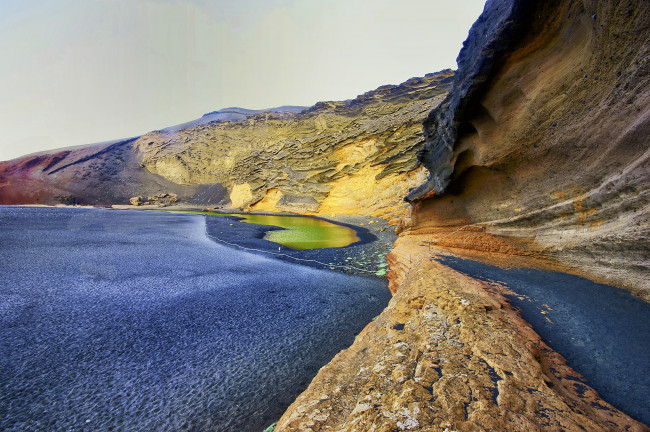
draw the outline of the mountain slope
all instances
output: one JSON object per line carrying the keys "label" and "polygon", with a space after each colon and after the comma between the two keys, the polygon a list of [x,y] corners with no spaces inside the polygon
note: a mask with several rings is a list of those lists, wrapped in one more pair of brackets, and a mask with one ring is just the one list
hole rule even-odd
{"label": "mountain slope", "polygon": [[149,133],[141,137],[102,145],[94,145],[28,156],[0,164],[0,204],[55,203],[58,196],[73,197],[78,203],[99,205],[128,204],[131,197],[174,193],[182,204],[239,207],[244,209],[325,213],[359,213],[393,217],[405,211],[401,196],[424,179],[424,170],[418,166],[415,154],[424,141],[420,125],[427,113],[442,100],[453,79],[453,71],[445,71],[413,79],[397,86],[384,86],[346,102],[321,102],[306,110],[301,107],[284,107],[259,113],[253,110],[227,109],[208,114],[203,119]]}
{"label": "mountain slope", "polygon": [[235,122],[244,120],[254,115],[263,113],[264,112],[277,112],[275,113],[289,112],[298,113],[310,107],[302,106],[284,106],[280,107],[267,109],[254,110],[237,107],[231,107],[222,109],[205,114],[201,118],[177,125],[164,128],[160,131],[167,132],[173,132],[182,130],[216,121],[231,121]]}

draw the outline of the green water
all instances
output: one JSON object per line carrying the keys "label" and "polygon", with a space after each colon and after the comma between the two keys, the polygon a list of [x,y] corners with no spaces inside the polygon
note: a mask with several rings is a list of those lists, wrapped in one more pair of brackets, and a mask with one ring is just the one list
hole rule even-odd
{"label": "green water", "polygon": [[360,240],[354,230],[347,227],[328,222],[320,219],[298,216],[287,216],[244,214],[225,214],[210,212],[188,211],[194,213],[222,216],[233,216],[243,218],[242,222],[260,225],[269,225],[283,228],[283,230],[271,231],[265,234],[264,239],[298,250],[345,247]]}
{"label": "green water", "polygon": [[354,230],[322,220],[308,217],[280,216],[266,215],[235,215],[244,218],[244,222],[262,225],[271,225],[285,228],[282,230],[267,232],[264,238],[291,248],[300,250],[311,249],[344,247],[360,240]]}

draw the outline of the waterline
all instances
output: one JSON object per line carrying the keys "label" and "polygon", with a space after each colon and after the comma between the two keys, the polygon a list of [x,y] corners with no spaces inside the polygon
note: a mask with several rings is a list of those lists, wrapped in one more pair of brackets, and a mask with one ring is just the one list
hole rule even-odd
{"label": "waterline", "polygon": [[217,216],[235,217],[246,223],[283,228],[280,230],[270,230],[265,234],[264,239],[297,250],[301,250],[331,248],[346,247],[360,240],[356,233],[353,229],[314,217],[249,214],[231,214],[203,211],[169,211],[173,213],[190,213]]}

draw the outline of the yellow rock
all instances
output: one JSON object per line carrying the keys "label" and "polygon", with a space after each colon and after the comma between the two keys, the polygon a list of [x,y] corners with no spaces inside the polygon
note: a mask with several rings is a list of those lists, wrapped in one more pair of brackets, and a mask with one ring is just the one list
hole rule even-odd
{"label": "yellow rock", "polygon": [[247,182],[246,183],[234,185],[230,194],[230,199],[233,207],[240,207],[252,199],[253,196],[250,185]]}
{"label": "yellow rock", "polygon": [[282,198],[283,194],[278,188],[273,188],[268,190],[264,198],[249,208],[253,211],[271,211],[275,212],[279,211],[277,205],[281,198]]}

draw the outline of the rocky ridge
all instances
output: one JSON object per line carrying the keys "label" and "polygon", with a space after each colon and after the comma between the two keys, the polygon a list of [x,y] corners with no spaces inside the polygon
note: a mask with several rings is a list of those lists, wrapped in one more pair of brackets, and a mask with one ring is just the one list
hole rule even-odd
{"label": "rocky ridge", "polygon": [[38,154],[0,164],[0,203],[9,204],[53,203],[54,196],[74,196],[79,203],[101,205],[128,204],[131,198],[170,194],[177,195],[179,204],[209,207],[228,207],[260,211],[286,211],[317,214],[363,214],[394,219],[404,213],[406,207],[400,198],[424,179],[425,171],[414,156],[424,142],[421,123],[427,113],[443,99],[453,80],[453,72],[448,70],[408,80],[404,84],[383,86],[351,100],[339,102],[321,102],[305,110],[295,107],[258,112],[247,110],[222,110],[208,114],[206,118],[157,131],[133,139]]}
{"label": "rocky ridge", "polygon": [[296,115],[289,116],[276,113],[259,114],[237,123],[223,122],[185,130],[177,134],[156,132],[141,137],[135,145],[143,158],[141,164],[148,170],[178,184],[198,184],[221,183],[228,188],[231,205],[245,209],[275,211],[279,210],[321,214],[358,213],[385,216],[402,206],[395,198],[421,180],[423,175],[414,156],[423,142],[419,123],[429,110],[438,103],[451,81],[452,73],[447,71],[410,80],[399,86],[385,86],[346,102],[322,102]]}
{"label": "rocky ridge", "polygon": [[278,423],[275,431],[387,431],[411,430],[436,432],[457,431],[642,431],[649,430],[602,400],[558,354],[551,350],[518,314],[500,293],[501,287],[473,279],[430,260],[428,253],[408,257],[414,270],[403,281],[386,309],[359,334],[350,348],[340,353],[320,371],[309,387],[293,404]]}
{"label": "rocky ridge", "polygon": [[457,61],[459,66],[451,93],[423,122],[427,142],[417,156],[429,172],[427,180],[409,192],[410,212],[399,224],[400,236],[388,257],[390,286],[394,296],[387,309],[358,336],[354,344],[325,367],[279,421],[276,431],[482,431],[493,430],[526,431],[559,430],[648,431],[647,427],[608,404],[559,355],[548,347],[504,298],[504,286],[470,278],[432,260],[439,253],[456,253],[504,266],[534,266],[574,272],[627,289],[647,301],[650,286],[648,202],[648,134],[650,126],[649,58],[650,12],[647,2],[491,0],[471,30]]}

